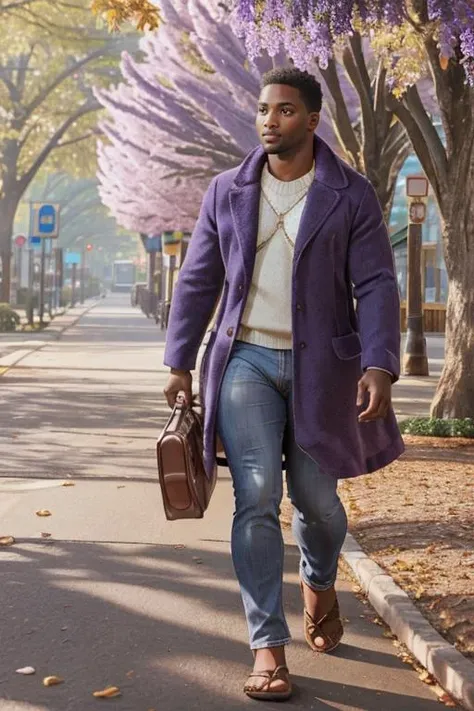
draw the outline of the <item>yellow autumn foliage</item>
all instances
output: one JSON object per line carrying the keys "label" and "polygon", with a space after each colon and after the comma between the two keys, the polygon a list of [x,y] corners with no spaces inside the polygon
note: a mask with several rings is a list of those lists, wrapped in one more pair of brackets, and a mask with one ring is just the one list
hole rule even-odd
{"label": "yellow autumn foliage", "polygon": [[161,22],[161,17],[159,9],[148,0],[92,0],[91,8],[95,14],[104,18],[108,26],[111,31],[118,31],[125,22],[132,22],[139,31],[150,30],[154,30],[158,28]]}

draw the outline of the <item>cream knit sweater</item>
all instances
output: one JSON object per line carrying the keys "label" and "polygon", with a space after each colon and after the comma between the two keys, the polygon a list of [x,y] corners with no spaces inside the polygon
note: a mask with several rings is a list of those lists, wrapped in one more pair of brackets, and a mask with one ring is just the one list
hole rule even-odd
{"label": "cream knit sweater", "polygon": [[[314,179],[314,168],[307,174],[296,180],[287,182],[278,180],[270,174],[267,163],[262,172],[256,261],[249,293],[237,338],[242,341],[275,349],[292,349],[291,285],[294,245],[309,188]],[[284,228],[278,226],[278,214],[285,213]]]}

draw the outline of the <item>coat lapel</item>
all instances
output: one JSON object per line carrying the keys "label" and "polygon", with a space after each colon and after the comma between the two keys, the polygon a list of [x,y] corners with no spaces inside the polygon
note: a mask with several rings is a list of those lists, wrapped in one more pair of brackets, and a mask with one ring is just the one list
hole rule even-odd
{"label": "coat lapel", "polygon": [[231,213],[233,221],[235,233],[239,242],[244,266],[246,285],[250,285],[254,268],[259,220],[260,186],[259,182],[248,185],[232,189],[229,196]]}
{"label": "coat lapel", "polygon": [[341,200],[341,189],[348,187],[348,181],[340,161],[334,153],[322,139],[315,137],[314,147],[315,163],[315,178],[308,192],[306,203],[300,223],[295,245],[295,262],[297,263],[305,249],[316,235]]}
{"label": "coat lapel", "polygon": [[337,191],[319,182],[315,179],[308,192],[306,203],[301,219],[295,243],[295,254],[294,258],[297,263],[306,247],[314,238],[329,216],[336,207],[340,200],[340,196]]}
{"label": "coat lapel", "polygon": [[265,155],[262,148],[258,147],[248,155],[241,166],[229,195],[230,209],[235,232],[240,246],[245,274],[246,287],[250,286],[254,268],[259,221],[260,189],[260,179],[265,159]]}

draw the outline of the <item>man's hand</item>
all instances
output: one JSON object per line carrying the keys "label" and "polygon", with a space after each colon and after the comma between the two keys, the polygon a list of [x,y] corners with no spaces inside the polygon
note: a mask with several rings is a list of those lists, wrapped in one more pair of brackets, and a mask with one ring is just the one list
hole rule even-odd
{"label": "man's hand", "polygon": [[172,408],[175,406],[177,397],[180,392],[184,392],[184,398],[186,405],[190,407],[192,404],[192,376],[190,371],[183,371],[172,369],[166,386],[164,392],[168,405]]}
{"label": "man's hand", "polygon": [[359,414],[358,420],[362,423],[372,421],[379,418],[384,418],[387,416],[391,402],[391,390],[392,380],[390,374],[379,370],[368,369],[358,383],[358,387],[357,406],[363,406],[366,392],[369,392],[369,403],[366,409]]}

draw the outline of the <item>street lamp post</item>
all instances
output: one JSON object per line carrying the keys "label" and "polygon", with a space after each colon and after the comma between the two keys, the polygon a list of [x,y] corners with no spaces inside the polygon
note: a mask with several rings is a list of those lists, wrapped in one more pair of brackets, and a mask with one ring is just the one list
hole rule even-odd
{"label": "street lamp post", "polygon": [[81,266],[80,289],[80,304],[82,305],[85,300],[85,276],[86,254],[86,247],[84,241],[82,242],[81,259]]}
{"label": "street lamp post", "polygon": [[409,205],[409,216],[407,240],[407,270],[408,274],[407,285],[407,334],[405,351],[403,361],[403,370],[405,375],[425,376],[429,375],[428,361],[423,326],[423,302],[421,290],[422,225],[426,216],[426,198],[428,194],[428,181],[425,176],[408,176],[406,182],[406,189]]}

